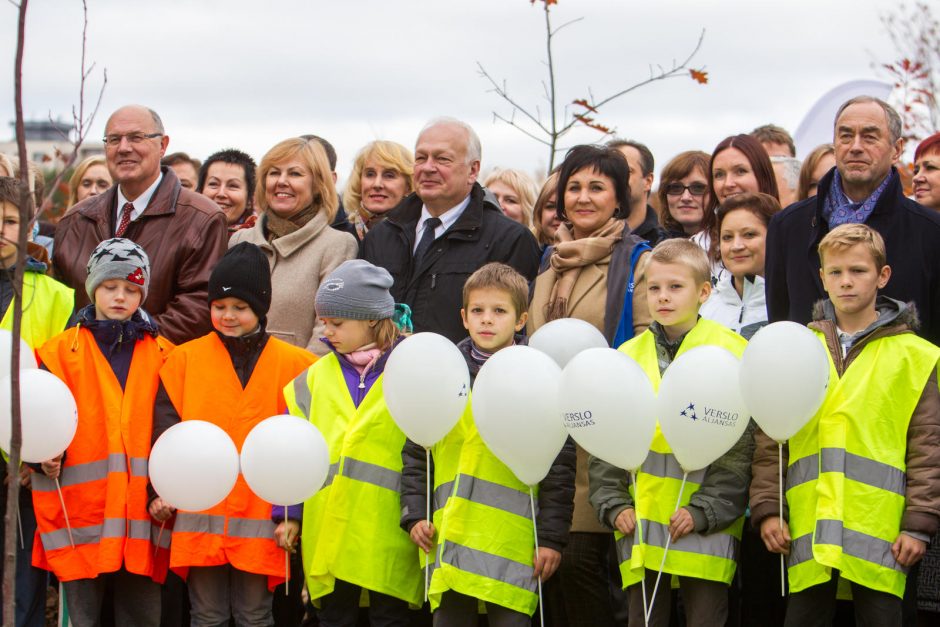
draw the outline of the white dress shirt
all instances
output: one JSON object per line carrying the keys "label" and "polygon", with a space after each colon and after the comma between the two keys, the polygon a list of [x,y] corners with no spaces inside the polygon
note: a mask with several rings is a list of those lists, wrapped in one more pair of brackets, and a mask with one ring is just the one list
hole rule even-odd
{"label": "white dress shirt", "polygon": [[[469,204],[470,200],[469,193],[459,204],[440,215],[441,224],[436,228],[434,234],[436,240],[446,231],[457,221]],[[425,205],[422,206],[421,214],[416,226],[416,237],[412,252],[414,253],[423,235],[424,225],[426,220],[433,217]]]}
{"label": "white dress shirt", "polygon": [[130,221],[132,222],[138,219],[146,208],[157,188],[161,182],[163,177],[163,173],[161,170],[159,175],[152,185],[149,187],[133,201],[128,201],[124,195],[120,185],[118,185],[117,194],[117,203],[115,224],[120,225],[122,210],[127,202],[131,202],[135,208],[131,211]]}

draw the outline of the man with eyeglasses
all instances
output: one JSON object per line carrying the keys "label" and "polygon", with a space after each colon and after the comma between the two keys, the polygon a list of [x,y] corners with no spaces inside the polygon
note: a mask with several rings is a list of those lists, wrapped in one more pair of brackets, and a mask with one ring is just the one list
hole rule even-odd
{"label": "man with eyeglasses", "polygon": [[57,226],[53,263],[58,277],[75,290],[77,309],[89,303],[84,287],[89,256],[99,242],[114,237],[125,237],[137,242],[147,253],[151,262],[151,284],[143,308],[156,320],[161,334],[177,344],[203,335],[211,329],[206,303],[208,278],[212,268],[228,247],[224,213],[206,197],[184,188],[173,170],[160,164],[170,140],[157,113],[143,106],[129,105],[115,111],[106,123],[104,139],[107,165],[115,184],[107,192],[89,198],[75,206]]}
{"label": "man with eyeglasses", "polygon": [[652,247],[667,237],[659,221],[655,209],[649,205],[648,201],[654,177],[654,157],[647,146],[637,141],[626,139],[614,139],[607,143],[608,147],[617,149],[626,158],[629,168],[629,186],[630,210],[627,219],[627,224],[633,234],[649,242]]}

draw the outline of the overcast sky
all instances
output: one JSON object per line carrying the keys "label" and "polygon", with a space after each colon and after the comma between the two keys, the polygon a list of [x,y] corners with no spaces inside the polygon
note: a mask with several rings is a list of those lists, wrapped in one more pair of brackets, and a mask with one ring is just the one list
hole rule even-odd
{"label": "overcast sky", "polygon": [[[200,158],[227,146],[244,149],[258,159],[278,140],[304,133],[320,134],[334,143],[340,155],[339,176],[345,179],[357,149],[373,139],[393,139],[410,147],[426,119],[447,114],[471,122],[483,140],[483,170],[498,166],[538,171],[547,165],[547,148],[493,118],[493,111],[511,113],[476,70],[479,61],[521,102],[545,109],[541,82],[546,79],[543,7],[525,0],[477,0],[463,3],[443,0],[264,0],[89,0],[88,58],[96,62],[85,99],[96,97],[104,67],[109,75],[100,113],[89,136],[100,139],[107,116],[120,105],[138,101],[160,112],[171,140],[168,151],[182,150]],[[657,170],[681,150],[696,148],[710,152],[723,137],[772,121],[793,131],[822,93],[847,80],[878,77],[871,60],[890,61],[895,54],[878,17],[887,4],[871,0],[845,0],[768,2],[749,0],[561,0],[551,9],[555,25],[583,17],[557,35],[555,50],[557,92],[562,103],[593,93],[598,99],[648,77],[650,64],[670,65],[690,53],[703,27],[705,40],[692,65],[707,70],[710,83],[701,86],[686,76],[647,86],[603,108],[598,119],[621,134],[647,143],[656,155]],[[81,40],[81,2],[77,0],[31,0],[27,17],[24,109],[28,118],[68,117],[78,95]],[[4,2],[0,6],[4,76],[12,77],[17,9]],[[0,136],[12,137],[13,103],[12,80],[6,79],[0,92]],[[566,138],[564,145],[598,140],[599,133],[584,128]]]}

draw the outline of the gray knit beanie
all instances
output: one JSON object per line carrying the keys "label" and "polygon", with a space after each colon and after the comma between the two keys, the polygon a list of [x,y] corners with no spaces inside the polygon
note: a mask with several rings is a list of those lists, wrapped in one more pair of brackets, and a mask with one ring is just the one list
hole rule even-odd
{"label": "gray knit beanie", "polygon": [[150,279],[150,265],[148,256],[142,248],[130,239],[122,238],[113,238],[103,241],[95,248],[90,257],[87,266],[87,277],[85,283],[86,292],[90,300],[94,303],[94,292],[102,282],[112,279],[122,279],[137,285],[141,288],[142,296],[141,302],[146,301]]}
{"label": "gray knit beanie", "polygon": [[393,279],[387,271],[364,260],[355,259],[346,261],[329,274],[320,286],[316,295],[316,309],[318,317],[329,318],[341,318],[359,320],[379,320],[393,317],[395,304],[389,290],[393,284]]}

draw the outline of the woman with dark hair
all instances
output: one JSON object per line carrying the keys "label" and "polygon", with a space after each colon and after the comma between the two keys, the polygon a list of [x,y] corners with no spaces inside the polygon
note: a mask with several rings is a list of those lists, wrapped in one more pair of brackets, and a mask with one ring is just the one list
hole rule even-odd
{"label": "woman with dark hair", "polygon": [[835,166],[834,148],[832,144],[823,144],[818,146],[807,156],[802,165],[799,178],[797,200],[803,200],[816,195],[819,180],[830,170]]}
{"label": "woman with dark hair", "polygon": [[767,316],[763,278],[767,227],[772,216],[780,210],[779,202],[769,194],[747,192],[730,197],[717,211],[717,224],[719,247],[722,263],[727,270],[717,283],[708,300],[704,303],[699,312],[702,317],[713,320],[749,339],[758,330],[767,323]]}
{"label": "woman with dark hair", "polygon": [[716,278],[721,274],[720,255],[717,238],[717,220],[716,211],[718,206],[733,195],[748,192],[769,194],[779,201],[779,193],[772,164],[763,146],[750,135],[741,134],[727,137],[718,144],[712,154],[709,172],[709,202],[706,208],[701,233],[692,238],[707,251],[713,266],[713,274]]}
{"label": "woman with dark hair", "polygon": [[923,140],[918,146],[915,152],[914,161],[913,194],[916,201],[926,207],[936,210],[940,210],[940,131]]}
{"label": "woman with dark hair", "polygon": [[[556,197],[558,217],[562,222],[556,230],[552,252],[535,282],[527,331],[532,334],[545,323],[564,317],[578,318],[594,325],[614,348],[646,329],[650,321],[646,300],[644,272],[650,246],[631,233],[625,222],[629,211],[629,168],[625,158],[618,149],[581,145],[570,150],[560,168]],[[615,609],[611,597],[611,584],[619,590],[612,531],[600,524],[588,499],[588,454],[578,446],[573,520],[569,542],[564,551],[557,577],[567,622],[560,619],[559,624],[607,627],[614,624]]]}
{"label": "woman with dark hair", "polygon": [[673,158],[663,169],[660,176],[660,183],[657,193],[660,203],[661,211],[660,220],[669,238],[688,238],[701,231],[706,207],[710,201],[708,178],[710,159],[709,155],[701,151],[686,151]]}
{"label": "woman with dark hair", "polygon": [[256,218],[253,207],[253,200],[256,184],[256,164],[248,154],[236,149],[224,149],[211,155],[200,167],[196,190],[215,202],[225,212],[229,233],[253,226]]}

